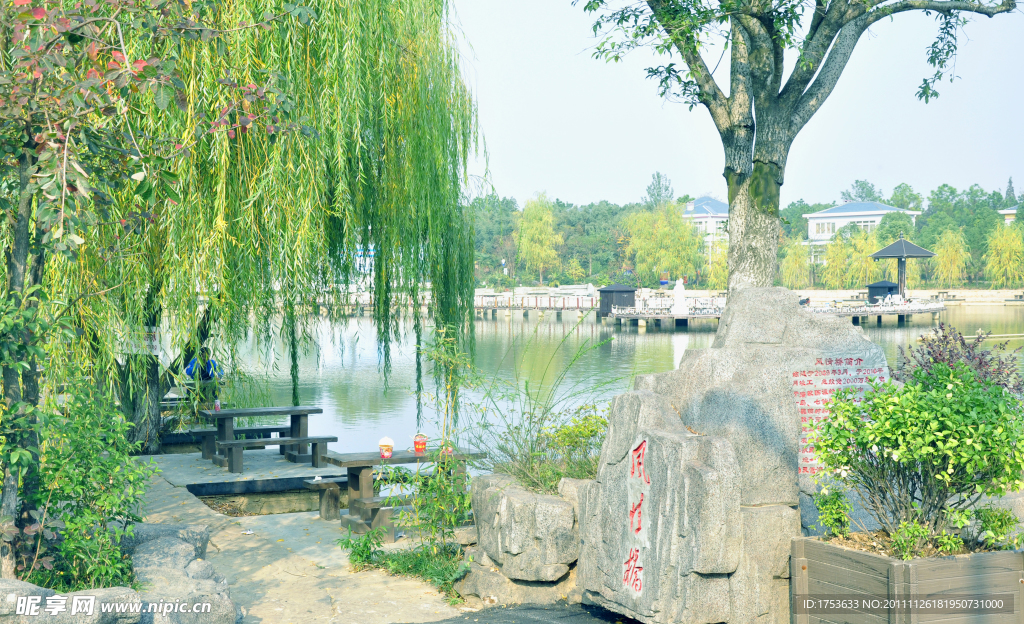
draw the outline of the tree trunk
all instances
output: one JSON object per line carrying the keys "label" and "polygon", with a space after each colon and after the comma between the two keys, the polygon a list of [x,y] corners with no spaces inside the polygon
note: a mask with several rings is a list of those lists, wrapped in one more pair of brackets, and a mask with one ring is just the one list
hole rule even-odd
{"label": "tree trunk", "polygon": [[[20,305],[24,291],[26,270],[29,251],[29,227],[32,212],[33,194],[28,188],[31,177],[32,158],[31,145],[27,145],[19,161],[19,203],[10,246],[6,251],[8,279],[6,295],[16,307]],[[19,506],[19,486],[17,474],[8,464],[5,468],[2,494],[0,494],[0,515],[7,515],[16,520]],[[4,399],[9,408],[22,400],[21,377],[17,368],[7,366],[2,370]],[[0,575],[4,578],[15,578],[15,556],[9,547],[5,546],[0,549]],[[14,343],[24,341],[25,337],[8,334],[4,339]],[[17,443],[24,445],[23,435],[18,435]],[[20,350],[11,345],[11,351],[16,352]]]}
{"label": "tree trunk", "polygon": [[[128,434],[128,441],[133,443],[140,442],[142,453],[153,454],[159,452],[161,420],[160,413],[160,402],[162,397],[161,386],[160,366],[158,358],[152,355],[128,355],[129,360],[120,372],[120,384],[119,391],[123,414],[134,425]],[[132,371],[141,371],[143,379],[139,386],[133,386]]]}
{"label": "tree trunk", "polygon": [[776,165],[754,162],[751,173],[743,174],[727,169],[724,175],[728,183],[729,193],[729,217],[728,288],[767,287],[773,284],[777,259],[777,250],[780,232],[779,217],[781,171]]}

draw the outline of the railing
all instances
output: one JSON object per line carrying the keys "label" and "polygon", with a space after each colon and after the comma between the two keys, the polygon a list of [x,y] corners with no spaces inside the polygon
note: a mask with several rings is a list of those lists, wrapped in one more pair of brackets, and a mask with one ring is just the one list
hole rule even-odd
{"label": "railing", "polygon": [[589,296],[559,296],[525,295],[512,296],[508,295],[475,295],[474,304],[477,309],[527,309],[550,310],[589,310],[597,306],[598,302],[597,297]]}
{"label": "railing", "polygon": [[870,304],[855,306],[846,305],[842,306],[814,307],[807,308],[813,313],[826,314],[853,315],[868,316],[886,314],[908,315],[941,312],[946,308],[942,302],[913,301],[899,304]]}

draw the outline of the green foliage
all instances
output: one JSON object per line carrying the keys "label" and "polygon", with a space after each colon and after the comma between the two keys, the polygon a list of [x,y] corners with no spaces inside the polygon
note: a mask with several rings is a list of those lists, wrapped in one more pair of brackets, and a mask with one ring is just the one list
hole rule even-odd
{"label": "green foliage", "polygon": [[944,555],[951,555],[956,554],[964,550],[965,545],[961,537],[955,534],[948,533],[944,528],[940,534],[936,535],[934,539],[937,550]]}
{"label": "green foliage", "polygon": [[[922,210],[924,198],[919,194],[915,192],[909,184],[901,183],[894,188],[892,195],[887,202],[889,205],[906,210],[918,211]],[[912,227],[904,231],[905,236],[909,235],[913,229]],[[912,225],[908,215],[903,215],[908,220],[908,225]],[[903,214],[901,213],[889,213],[892,214]],[[885,217],[883,217],[883,224]]]}
{"label": "green foliage", "polygon": [[66,390],[52,407],[54,411],[45,423],[39,465],[40,488],[29,504],[62,525],[57,531],[59,539],[47,543],[46,536],[40,532],[36,545],[46,549],[46,554],[53,557],[53,569],[28,569],[24,576],[31,582],[63,591],[131,584],[133,577],[130,559],[120,551],[119,541],[132,531],[132,524],[138,521],[146,485],[155,468],[132,458],[139,446],[128,442],[129,425],[110,398],[87,381],[83,381]]}
{"label": "green foliage", "polygon": [[969,273],[968,279],[977,279],[981,277],[979,269],[983,267],[982,260],[988,248],[988,239],[998,225],[1001,225],[1002,217],[996,211],[1001,208],[1003,199],[1002,192],[987,192],[976,184],[961,192],[951,186],[943,184],[931,192],[928,199],[928,207],[921,216],[917,217],[918,234],[913,240],[922,247],[933,250],[940,235],[947,230],[962,228],[965,243],[972,256],[974,270]]}
{"label": "green foliage", "polygon": [[1004,208],[1013,208],[1017,206],[1017,199],[1012,181],[1012,177],[1010,177],[1007,184],[1004,197],[1004,202],[1003,204]]}
{"label": "green foliage", "polygon": [[967,270],[971,260],[971,255],[961,228],[948,230],[942,233],[936,242],[934,250],[936,254],[932,260],[935,281],[942,286],[950,287],[965,283],[967,276]]}
{"label": "green foliage", "polygon": [[927,542],[929,535],[929,527],[915,520],[901,522],[899,526],[891,535],[893,546],[898,556],[904,560],[909,560],[913,558]]}
{"label": "green foliage", "polygon": [[384,528],[378,527],[370,529],[365,533],[357,536],[349,529],[347,535],[335,541],[341,549],[349,551],[349,562],[354,572],[369,567],[371,567],[380,562],[383,552],[381,548],[383,542]]}
{"label": "green foliage", "polygon": [[823,203],[807,204],[802,198],[798,201],[791,203],[784,209],[780,210],[780,220],[784,234],[788,238],[793,238],[806,237],[808,233],[808,227],[807,220],[803,215],[821,211],[834,206],[830,203]]}
{"label": "green foliage", "polygon": [[988,240],[988,248],[984,257],[985,265],[985,274],[994,288],[1008,288],[1019,286],[1024,280],[1024,241],[1020,229],[1011,227],[998,226],[992,232]]}
{"label": "green foliage", "polygon": [[521,258],[526,269],[538,272],[542,284],[544,269],[558,266],[559,260],[556,247],[563,243],[561,235],[555,232],[552,205],[545,195],[541,194],[535,199],[528,200],[525,205],[517,234],[517,257]]}
{"label": "green foliage", "polygon": [[915,231],[915,227],[910,215],[902,212],[889,212],[882,217],[877,228],[874,233],[880,245],[887,245],[897,240],[901,233],[905,239],[910,240],[914,237]]}
{"label": "green foliage", "polygon": [[831,403],[832,416],[818,424],[811,437],[819,460],[831,477],[861,494],[873,516],[891,536],[903,523],[920,522],[936,533],[946,520],[948,509],[971,509],[980,496],[999,496],[1022,487],[1021,475],[1024,471],[1024,454],[1017,444],[1024,432],[1024,413],[1020,400],[992,381],[979,379],[975,371],[965,364],[935,363],[930,369],[918,368],[903,386],[890,382],[874,386],[858,401],[851,389],[837,393]]}
{"label": "green foliage", "polygon": [[[596,475],[597,459],[606,426],[602,411],[597,408],[598,396],[620,380],[616,379],[596,385],[567,386],[566,378],[573,366],[588,354],[604,346],[608,341],[592,344],[584,340],[575,351],[567,351],[567,339],[575,330],[574,326],[549,357],[535,362],[530,359],[531,342],[510,345],[509,354],[520,353],[513,362],[512,381],[495,377],[482,386],[484,396],[472,406],[477,417],[468,430],[473,446],[487,452],[482,468],[511,475],[526,488],[547,493],[556,492],[561,477],[592,478]],[[530,376],[540,381],[532,384],[524,380],[526,368],[532,368]]]}
{"label": "green foliage", "polygon": [[1014,550],[1019,548],[1024,541],[1024,537],[1018,533],[1019,519],[1008,509],[989,506],[984,506],[975,510],[975,517],[978,523],[978,538],[987,548],[1001,550]]}
{"label": "green foliage", "polygon": [[671,203],[675,203],[675,197],[671,182],[668,177],[656,171],[652,176],[652,182],[646,187],[646,195],[641,201],[650,209],[657,209]]}
{"label": "green foliage", "polygon": [[717,290],[723,290],[727,287],[728,279],[728,256],[729,244],[724,240],[720,239],[714,241],[710,246],[706,270],[702,276],[702,280],[708,289]]}
{"label": "green foliage", "polygon": [[429,550],[447,547],[453,537],[455,528],[467,524],[471,517],[471,504],[468,475],[449,454],[437,449],[431,456],[432,463],[419,467],[416,472],[403,474],[400,483],[412,488],[411,511],[404,510],[397,514],[397,522],[417,534]]}
{"label": "green foliage", "polygon": [[810,263],[810,248],[802,238],[796,238],[789,241],[783,248],[784,256],[780,262],[780,275],[782,283],[785,287],[792,289],[806,288],[811,284]]}
{"label": "green foliage", "polygon": [[825,488],[818,494],[814,496],[814,501],[818,514],[819,522],[833,535],[846,538],[849,534],[850,528],[850,514],[852,510],[852,506],[842,488]]}
{"label": "green foliage", "polygon": [[883,202],[884,200],[879,189],[876,188],[873,184],[866,180],[855,180],[849,190],[841,191],[841,197],[844,201],[851,202]]}
{"label": "green foliage", "polygon": [[458,544],[450,544],[436,549],[422,548],[411,550],[400,550],[383,553],[378,567],[394,575],[414,576],[423,579],[432,585],[448,598],[449,604],[458,604],[461,600],[453,585],[469,571],[469,563],[464,561]]}
{"label": "green foliage", "polygon": [[670,279],[685,276],[695,276],[705,263],[704,237],[689,220],[682,218],[682,210],[673,200],[659,203],[652,211],[638,211],[623,220],[623,224],[628,234],[622,254],[632,261],[637,278],[644,284],[657,284],[662,272],[669,272]]}

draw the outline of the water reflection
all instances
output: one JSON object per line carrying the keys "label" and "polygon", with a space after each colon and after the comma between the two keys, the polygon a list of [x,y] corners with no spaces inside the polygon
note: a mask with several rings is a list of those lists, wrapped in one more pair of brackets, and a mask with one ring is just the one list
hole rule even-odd
{"label": "water reflection", "polygon": [[[540,319],[500,313],[497,319],[478,320],[475,325],[475,366],[483,373],[514,382],[517,368],[520,383],[527,380],[532,384],[552,383],[582,347],[598,345],[571,364],[564,387],[581,389],[608,383],[598,398],[609,398],[627,389],[634,375],[674,370],[687,349],[709,348],[717,328],[717,321],[696,321],[686,328],[621,328],[595,323],[592,316],[577,326],[574,312],[559,319],[552,313]],[[386,393],[379,371],[374,327],[368,318],[356,318],[335,326],[322,322],[317,328],[320,349],[300,357],[300,402],[322,407],[325,414],[310,418],[310,435],[337,435],[340,441],[331,445],[332,450],[347,452],[371,450],[385,434],[394,439],[398,448],[410,446],[417,431],[415,395],[415,342],[411,330],[393,347],[391,386]],[[897,326],[894,317],[886,317],[879,328],[873,316],[863,329],[869,338],[882,346],[891,365],[895,365],[899,346],[915,343],[917,337],[941,321],[951,324],[970,336],[980,328],[998,334],[1024,333],[1024,307],[982,306],[950,307],[936,318],[931,315],[914,316],[909,323]],[[239,347],[244,369],[267,378],[273,404],[290,404],[291,392],[286,350],[277,342],[271,352],[258,352],[250,342]],[[421,427],[429,436],[435,433],[429,413]],[[1010,348],[1024,347],[1023,337],[1010,340]]]}

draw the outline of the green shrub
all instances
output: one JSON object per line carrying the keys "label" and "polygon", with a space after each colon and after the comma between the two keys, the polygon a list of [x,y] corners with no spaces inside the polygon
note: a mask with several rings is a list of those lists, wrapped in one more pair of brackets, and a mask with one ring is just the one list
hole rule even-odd
{"label": "green shrub", "polygon": [[349,562],[354,571],[358,571],[367,567],[372,567],[379,562],[383,552],[380,548],[383,543],[384,528],[378,527],[369,530],[364,534],[355,537],[350,528],[345,537],[340,538],[335,542],[343,549],[349,551]]}
{"label": "green shrub", "polygon": [[827,488],[813,498],[818,512],[819,522],[833,535],[846,538],[849,534],[850,528],[850,514],[852,507],[844,491],[839,488]]}
{"label": "green shrub", "polygon": [[34,554],[21,561],[21,575],[24,580],[60,591],[67,591],[132,584],[134,580],[130,559],[120,549],[121,538],[132,533],[134,523],[138,521],[146,484],[156,469],[132,457],[140,445],[128,442],[127,435],[131,427],[109,397],[88,381],[83,381],[60,396],[61,403],[46,407],[54,410],[43,425],[39,462],[40,489],[26,503],[35,510],[33,529],[28,536],[27,551]]}
{"label": "green shrub", "polygon": [[904,560],[912,559],[921,549],[927,541],[929,536],[929,528],[923,524],[916,521],[912,521],[908,522],[904,521],[900,525],[891,535],[893,546],[897,554]]}
{"label": "green shrub", "polygon": [[923,524],[933,536],[948,524],[948,510],[971,510],[981,496],[999,496],[1021,488],[1024,471],[1024,456],[1019,441],[1024,439],[1024,417],[1020,400],[991,380],[979,379],[975,371],[961,362],[952,367],[938,362],[929,369],[918,368],[904,386],[892,382],[874,386],[858,401],[851,389],[836,394],[831,406],[832,416],[818,424],[812,437],[818,458],[830,475],[845,486],[859,491],[873,516],[890,535],[913,523]]}
{"label": "green shrub", "polygon": [[975,510],[975,517],[977,521],[977,539],[988,548],[996,550],[1012,550],[1020,547],[1022,540],[1022,536],[1016,533],[1020,520],[1008,509],[985,506]]}

